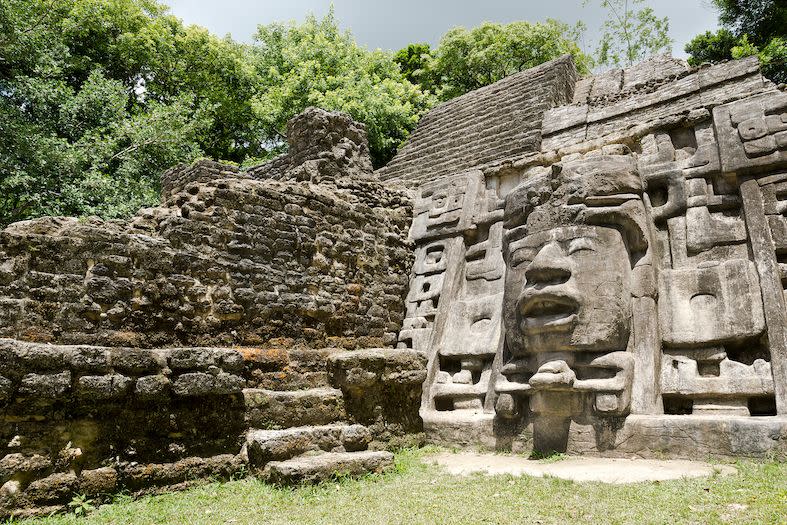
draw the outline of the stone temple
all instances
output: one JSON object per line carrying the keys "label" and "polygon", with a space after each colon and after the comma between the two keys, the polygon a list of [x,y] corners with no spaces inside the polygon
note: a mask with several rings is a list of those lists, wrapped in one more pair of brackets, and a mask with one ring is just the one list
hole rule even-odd
{"label": "stone temple", "polygon": [[426,442],[516,452],[679,458],[787,457],[787,93],[762,76],[755,58],[695,68],[661,55],[630,68],[579,79],[571,57],[558,59],[447,102],[429,113],[390,165],[373,172],[364,127],[343,115],[311,108],[288,123],[289,154],[245,171],[203,160],[163,174],[161,204],[124,221],[45,218],[11,224],[0,235],[0,517],[57,511],[74,496],[186,486],[194,480],[252,471],[278,484],[321,479],[338,470],[351,473],[382,470],[391,464],[391,446]]}

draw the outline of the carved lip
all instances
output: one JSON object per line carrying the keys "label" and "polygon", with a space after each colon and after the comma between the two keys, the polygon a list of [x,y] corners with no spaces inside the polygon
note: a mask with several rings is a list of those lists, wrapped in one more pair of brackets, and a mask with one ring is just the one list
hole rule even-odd
{"label": "carved lip", "polygon": [[579,302],[573,297],[567,294],[548,292],[540,292],[526,295],[520,303],[520,312],[522,320],[522,329],[525,334],[532,334],[551,331],[564,331],[570,329],[576,319],[579,308]]}

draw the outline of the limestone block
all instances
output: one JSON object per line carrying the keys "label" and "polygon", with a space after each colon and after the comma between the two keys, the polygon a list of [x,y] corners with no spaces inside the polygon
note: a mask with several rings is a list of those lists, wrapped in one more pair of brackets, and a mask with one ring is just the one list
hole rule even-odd
{"label": "limestone block", "polygon": [[408,317],[432,317],[436,314],[441,294],[443,290],[444,278],[444,274],[439,273],[430,275],[418,275],[413,279],[410,290],[407,297],[407,311]]}
{"label": "limestone block", "polygon": [[344,403],[341,390],[323,387],[305,390],[289,391],[276,391],[260,389],[243,389],[247,425],[254,428],[271,428],[290,427],[306,425],[323,425],[343,420],[346,416],[344,409]]}
{"label": "limestone block", "polygon": [[465,255],[466,262],[465,267],[465,277],[468,281],[483,280],[488,282],[502,280],[504,274],[505,264],[502,255],[502,239],[503,225],[501,220],[489,226],[486,240],[472,244],[467,249]]}
{"label": "limestone block", "polygon": [[453,357],[458,358],[474,356],[493,356],[497,351],[500,340],[502,328],[502,312],[503,296],[502,292],[493,295],[462,300],[455,300],[449,307],[448,319],[439,348],[439,354],[445,357]]}
{"label": "limestone block", "polygon": [[661,378],[662,394],[677,394],[691,397],[708,398],[717,396],[724,397],[745,397],[770,396],[774,395],[773,380],[770,363],[760,359],[755,360],[753,364],[747,365],[726,358],[719,362],[719,376],[702,375],[698,369],[698,362],[691,358],[678,355],[664,355],[662,363]]}
{"label": "limestone block", "polygon": [[732,79],[753,74],[759,74],[760,64],[756,57],[747,57],[743,59],[731,61],[725,63],[710,65],[699,70],[700,85],[704,88],[719,84]]}
{"label": "limestone block", "polygon": [[109,352],[106,348],[90,347],[77,347],[71,352],[70,359],[70,364],[75,371],[84,372],[104,373],[109,372]]}
{"label": "limestone block", "polygon": [[25,497],[34,502],[39,503],[64,503],[70,500],[73,492],[78,486],[78,481],[76,475],[72,473],[55,473],[44,478],[33,481],[24,491]]}
{"label": "limestone block", "polygon": [[134,379],[118,374],[110,374],[112,375],[94,376],[83,376],[77,379],[76,392],[81,397],[93,401],[107,400],[123,398],[133,389]]}
{"label": "limestone block", "polygon": [[245,386],[245,380],[238,376],[226,373],[213,374],[196,372],[183,374],[177,377],[174,381],[172,386],[172,390],[175,395],[183,397],[200,396],[227,395],[229,394],[240,393]]}
{"label": "limestone block", "polygon": [[171,381],[165,375],[155,375],[151,376],[144,376],[137,379],[134,391],[137,397],[143,400],[155,400],[165,398],[169,393],[171,386]]}
{"label": "limestone block", "polygon": [[370,349],[336,353],[328,359],[328,373],[331,384],[339,388],[369,387],[386,383],[406,385],[422,383],[426,375],[426,357],[417,351],[406,349]]}
{"label": "limestone block", "polygon": [[689,253],[698,253],[719,245],[742,243],[747,240],[746,225],[742,218],[725,215],[721,212],[711,213],[707,207],[693,207],[686,210],[686,247]]}
{"label": "limestone block", "polygon": [[39,397],[45,399],[54,399],[60,397],[70,390],[71,386],[71,371],[65,371],[57,374],[27,374],[23,377],[18,391],[20,395],[35,397]]}
{"label": "limestone block", "polygon": [[113,369],[128,374],[139,375],[147,373],[155,372],[166,366],[166,361],[164,357],[161,353],[145,350],[126,348],[110,349],[110,363]]}
{"label": "limestone block", "polygon": [[545,135],[551,135],[576,127],[580,126],[584,127],[586,123],[589,107],[584,104],[580,105],[571,105],[563,106],[549,110],[545,112],[542,133]]}
{"label": "limestone block", "polygon": [[10,375],[14,372],[18,373],[21,370],[58,371],[64,369],[70,354],[69,350],[61,346],[20,342],[12,339],[0,339],[0,348],[3,358],[0,362],[0,371]]}
{"label": "limestone block", "polygon": [[455,244],[444,240],[438,240],[433,242],[417,247],[415,251],[415,262],[413,272],[416,275],[424,275],[444,272],[447,267],[447,262],[451,259]]}
{"label": "limestone block", "polygon": [[4,481],[17,474],[43,472],[53,467],[50,458],[39,454],[27,455],[20,453],[12,453],[4,456],[0,461],[0,480]]}
{"label": "limestone block", "polygon": [[242,460],[238,455],[230,454],[221,454],[209,457],[191,457],[172,463],[122,464],[117,468],[119,478],[123,480],[124,487],[134,490],[150,487],[174,485],[209,478],[227,478],[242,471],[244,466]]}
{"label": "limestone block", "polygon": [[246,443],[250,463],[257,467],[262,467],[270,461],[279,460],[286,460],[309,451],[353,451],[364,450],[371,440],[371,435],[366,427],[359,425],[327,425],[323,426],[314,426],[296,427],[283,430],[253,430],[248,433]]}
{"label": "limestone block", "polygon": [[272,462],[268,463],[262,475],[265,480],[271,483],[282,485],[290,485],[300,483],[315,483],[331,479],[337,476],[348,476],[357,477],[372,473],[380,473],[392,467],[394,457],[392,453],[384,451],[363,451],[365,452],[341,453],[328,453],[311,456],[305,456],[281,462]]}
{"label": "limestone block", "polygon": [[420,190],[420,195],[416,198],[413,211],[414,217],[410,235],[411,239],[418,241],[460,233],[471,225],[476,200],[484,186],[483,173],[479,171],[473,171],[432,183],[425,184]]}
{"label": "limestone block", "polygon": [[79,476],[79,493],[87,495],[105,495],[116,493],[118,482],[118,474],[115,468],[109,467],[96,468],[98,469],[82,470]]}
{"label": "limestone block", "polygon": [[758,277],[753,262],[737,259],[695,269],[661,270],[659,281],[660,296],[659,307],[659,316],[662,338],[667,345],[688,346],[721,343],[759,335],[764,329],[764,317]]}

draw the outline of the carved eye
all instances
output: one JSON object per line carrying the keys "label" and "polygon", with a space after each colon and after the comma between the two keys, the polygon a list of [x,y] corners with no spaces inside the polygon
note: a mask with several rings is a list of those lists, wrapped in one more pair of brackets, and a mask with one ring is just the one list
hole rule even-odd
{"label": "carved eye", "polygon": [[515,250],[511,255],[510,263],[513,268],[516,268],[520,266],[529,264],[532,260],[532,256],[529,250],[524,249]]}
{"label": "carved eye", "polygon": [[593,243],[590,239],[586,238],[578,238],[572,240],[569,245],[568,252],[569,255],[579,252],[584,251],[596,251]]}

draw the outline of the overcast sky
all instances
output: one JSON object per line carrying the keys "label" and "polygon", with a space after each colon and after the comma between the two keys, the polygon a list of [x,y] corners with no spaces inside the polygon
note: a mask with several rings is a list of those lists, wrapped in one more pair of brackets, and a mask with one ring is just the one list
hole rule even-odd
{"label": "overcast sky", "polygon": [[[541,21],[547,18],[556,18],[572,24],[582,19],[588,28],[585,44],[586,51],[592,51],[604,16],[598,0],[592,0],[592,6],[583,7],[581,0],[334,0],[335,13],[342,27],[351,30],[358,42],[368,47],[397,50],[412,42],[428,42],[433,45],[437,44],[442,34],[454,26],[472,27],[484,21],[507,22],[518,20]],[[330,0],[164,0],[171,8],[173,13],[188,23],[202,25],[221,36],[229,33],[237,40],[249,42],[258,24],[295,20],[300,22],[310,12],[322,17],[329,8]],[[695,34],[717,28],[717,13],[709,6],[710,0],[647,0],[659,16],[669,16],[671,36],[674,40],[673,55],[684,56],[683,47]]]}

